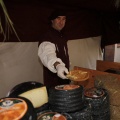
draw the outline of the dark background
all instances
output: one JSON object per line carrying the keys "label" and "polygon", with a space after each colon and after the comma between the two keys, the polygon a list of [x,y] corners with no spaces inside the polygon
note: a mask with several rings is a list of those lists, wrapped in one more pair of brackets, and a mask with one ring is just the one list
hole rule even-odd
{"label": "dark background", "polygon": [[[115,0],[3,0],[6,7],[9,15],[13,23],[15,29],[19,37],[21,42],[35,42],[40,41],[40,38],[43,33],[48,29],[48,17],[53,10],[57,8],[64,10],[67,14],[67,21],[65,29],[65,33],[70,41],[72,39],[77,39],[90,37],[94,37],[100,35],[102,35],[102,39],[101,46],[104,47],[104,46],[116,43],[120,43],[120,22],[119,24],[120,18],[120,7],[116,7],[115,4]],[[19,42],[19,41],[17,37],[14,33],[13,31],[9,33],[9,37],[7,37],[4,41],[4,38],[2,34],[0,34],[0,42]],[[3,26],[4,31],[5,29],[5,17],[1,8],[0,6],[0,12],[1,22]]]}

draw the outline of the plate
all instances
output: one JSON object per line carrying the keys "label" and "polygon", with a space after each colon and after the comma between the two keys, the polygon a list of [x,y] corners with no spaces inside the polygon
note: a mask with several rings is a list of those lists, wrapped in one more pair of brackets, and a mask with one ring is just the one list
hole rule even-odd
{"label": "plate", "polygon": [[89,79],[89,72],[81,70],[71,70],[66,76],[67,78],[73,81],[84,81]]}

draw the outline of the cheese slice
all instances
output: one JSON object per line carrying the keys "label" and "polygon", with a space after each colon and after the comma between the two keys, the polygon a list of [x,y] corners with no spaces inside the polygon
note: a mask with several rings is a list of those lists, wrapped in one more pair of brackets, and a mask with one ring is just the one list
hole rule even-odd
{"label": "cheese slice", "polygon": [[34,90],[30,90],[19,95],[19,96],[24,97],[30,100],[34,107],[35,108],[37,108],[43,105],[48,102],[48,95],[47,90],[45,86],[42,87],[33,89]]}
{"label": "cheese slice", "polygon": [[89,77],[89,73],[87,71],[77,70],[72,70],[65,76],[69,79],[75,81],[83,81],[88,79]]}

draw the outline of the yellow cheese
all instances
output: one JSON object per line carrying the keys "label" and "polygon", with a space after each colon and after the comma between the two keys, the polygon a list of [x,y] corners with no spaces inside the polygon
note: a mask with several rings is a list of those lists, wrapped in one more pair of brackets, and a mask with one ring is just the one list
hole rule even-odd
{"label": "yellow cheese", "polygon": [[19,95],[19,96],[24,97],[30,100],[34,107],[35,108],[37,108],[43,105],[48,102],[48,96],[47,91],[45,86],[42,87],[33,89],[34,90],[30,90]]}

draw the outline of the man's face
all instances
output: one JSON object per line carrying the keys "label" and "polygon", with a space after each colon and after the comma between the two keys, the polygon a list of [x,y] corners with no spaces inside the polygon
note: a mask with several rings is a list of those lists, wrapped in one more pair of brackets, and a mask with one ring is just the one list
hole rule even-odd
{"label": "man's face", "polygon": [[52,22],[52,27],[57,30],[59,31],[63,29],[65,25],[66,21],[66,16],[59,16],[55,19],[50,21]]}

